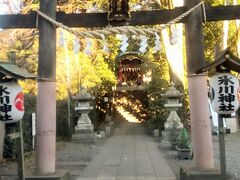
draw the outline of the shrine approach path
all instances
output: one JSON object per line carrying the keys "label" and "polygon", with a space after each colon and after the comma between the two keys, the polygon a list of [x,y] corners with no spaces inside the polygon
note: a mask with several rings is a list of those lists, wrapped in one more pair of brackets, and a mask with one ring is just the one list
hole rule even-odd
{"label": "shrine approach path", "polygon": [[159,149],[159,141],[154,140],[154,138],[148,135],[145,127],[144,127],[139,123],[132,123],[125,121],[123,121],[116,126],[114,135],[108,138],[105,143],[101,148],[98,154],[94,157],[90,163],[79,177],[76,177],[77,180],[175,180],[176,178],[167,163]]}

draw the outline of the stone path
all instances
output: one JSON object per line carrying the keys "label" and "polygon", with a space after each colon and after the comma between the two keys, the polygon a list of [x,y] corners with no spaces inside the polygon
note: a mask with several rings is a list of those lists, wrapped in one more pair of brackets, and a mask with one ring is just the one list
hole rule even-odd
{"label": "stone path", "polygon": [[116,133],[111,137],[106,140],[105,144],[101,148],[99,152],[93,159],[79,177],[75,177],[74,180],[175,180],[176,178],[165,160],[158,147],[158,142],[154,142],[154,139],[151,137],[146,135],[145,128],[140,125],[142,124],[134,124],[125,122],[121,124],[119,128],[116,129]]}

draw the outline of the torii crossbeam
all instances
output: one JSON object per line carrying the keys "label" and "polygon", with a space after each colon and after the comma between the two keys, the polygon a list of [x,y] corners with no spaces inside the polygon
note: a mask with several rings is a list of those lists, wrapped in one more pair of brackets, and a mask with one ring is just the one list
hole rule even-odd
{"label": "torii crossbeam", "polygon": [[[177,17],[187,11],[187,7],[177,7],[177,8],[170,10],[141,11],[131,12],[131,19],[128,23],[129,26],[148,25],[166,24],[171,20]],[[56,12],[56,21],[60,22],[69,27],[82,27],[86,28],[101,27],[106,27],[109,23],[107,17],[107,13],[95,13],[73,14],[66,14],[63,12]],[[36,23],[37,13],[33,11],[29,14],[9,15],[0,15],[0,28],[4,29],[19,28],[36,28]],[[236,6],[219,6],[213,7],[207,6],[205,7],[206,11],[206,15],[207,21],[214,21],[229,20],[240,19],[240,5]],[[186,22],[186,20],[182,20],[184,21],[179,22]]]}

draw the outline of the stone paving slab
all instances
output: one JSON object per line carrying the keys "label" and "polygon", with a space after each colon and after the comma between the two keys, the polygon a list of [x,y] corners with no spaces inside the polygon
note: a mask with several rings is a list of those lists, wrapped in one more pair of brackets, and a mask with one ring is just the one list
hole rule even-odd
{"label": "stone paving slab", "polygon": [[114,179],[117,175],[118,170],[118,166],[103,166],[103,167],[98,175],[98,178],[110,178],[114,177]]}
{"label": "stone paving slab", "polygon": [[99,177],[95,180],[116,180],[116,177]]}
{"label": "stone paving slab", "polygon": [[130,124],[124,123],[124,125],[119,128],[118,132],[107,140],[104,146],[100,149],[99,153],[95,156],[91,162],[80,176],[75,179],[79,180],[175,180],[176,178],[167,163],[160,151],[158,147],[158,143],[154,142],[153,138],[146,135],[145,130],[140,124]]}

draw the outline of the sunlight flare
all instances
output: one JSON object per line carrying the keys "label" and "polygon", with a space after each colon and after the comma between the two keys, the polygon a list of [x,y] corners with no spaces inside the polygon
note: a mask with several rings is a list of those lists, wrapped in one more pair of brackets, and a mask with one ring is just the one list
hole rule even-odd
{"label": "sunlight flare", "polygon": [[124,109],[123,107],[119,106],[118,105],[117,110],[128,122],[135,123],[141,123],[141,121],[140,121],[133,115]]}

